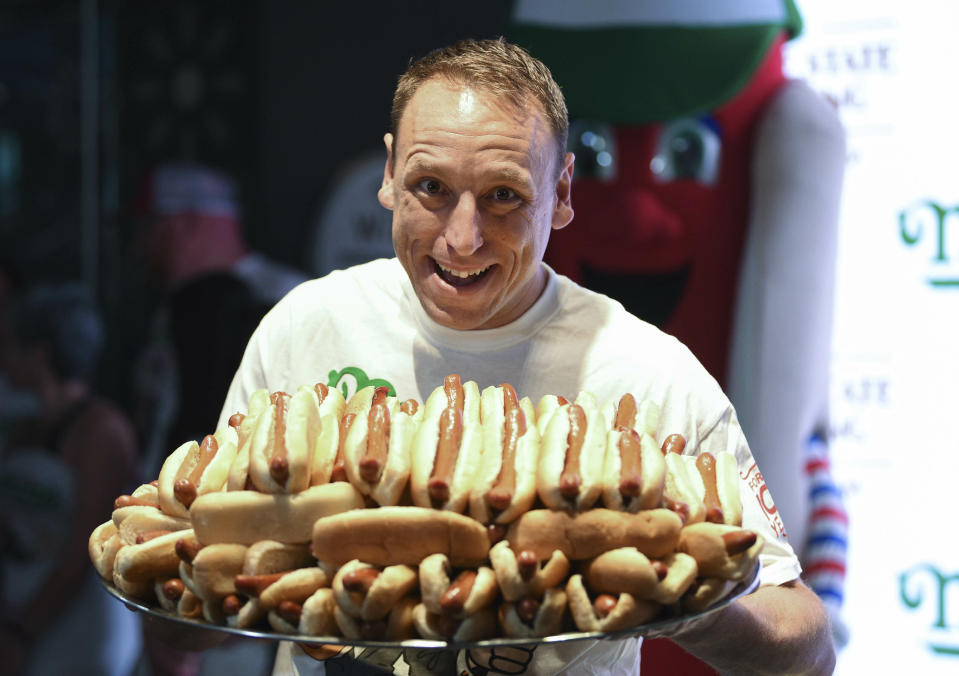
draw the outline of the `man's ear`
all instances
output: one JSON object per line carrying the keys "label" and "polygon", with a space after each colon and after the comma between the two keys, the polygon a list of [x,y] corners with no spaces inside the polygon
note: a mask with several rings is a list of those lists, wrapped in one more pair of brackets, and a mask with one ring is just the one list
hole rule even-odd
{"label": "man's ear", "polygon": [[387,153],[383,180],[377,194],[380,204],[387,209],[392,210],[394,206],[393,181],[393,163],[392,150],[393,136],[390,132],[384,135],[384,141]]}
{"label": "man's ear", "polygon": [[556,199],[553,212],[552,227],[555,231],[561,229],[571,222],[574,214],[571,199],[571,189],[575,157],[573,153],[566,153],[563,162],[563,166],[558,178],[556,186]]}

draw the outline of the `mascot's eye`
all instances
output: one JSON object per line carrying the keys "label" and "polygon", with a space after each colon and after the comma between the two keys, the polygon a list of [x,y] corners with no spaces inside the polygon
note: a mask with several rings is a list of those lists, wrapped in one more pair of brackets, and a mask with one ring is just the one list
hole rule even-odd
{"label": "mascot's eye", "polygon": [[615,139],[612,126],[604,123],[583,120],[571,122],[568,139],[568,150],[574,153],[576,158],[575,169],[576,178],[586,178],[607,181],[614,180],[616,172],[616,164]]}
{"label": "mascot's eye", "polygon": [[664,126],[660,135],[656,153],[650,163],[650,169],[660,181],[692,180],[712,186],[718,180],[721,143],[718,125],[713,118],[706,117],[697,119],[687,118],[679,119]]}

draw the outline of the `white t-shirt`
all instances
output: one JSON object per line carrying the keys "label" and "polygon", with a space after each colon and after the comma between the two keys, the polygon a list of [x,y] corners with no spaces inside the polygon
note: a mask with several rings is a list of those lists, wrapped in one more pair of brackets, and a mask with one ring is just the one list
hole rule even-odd
{"label": "white t-shirt", "polygon": [[[546,291],[522,317],[505,327],[462,332],[436,324],[424,312],[400,263],[394,259],[381,259],[300,284],[269,312],[253,335],[229,391],[219,422],[222,427],[234,412],[246,412],[250,394],[258,388],[291,392],[301,385],[320,382],[340,388],[346,398],[365,385],[389,383],[398,398],[422,401],[453,372],[481,388],[506,382],[535,403],[547,393],[574,400],[580,391],[591,391],[600,403],[617,400],[628,391],[639,401],[650,399],[661,407],[657,443],[673,432],[685,436],[687,453],[728,451],[738,459],[744,526],[761,533],[765,542],[761,557],[761,585],[777,585],[799,577],[799,563],[782,533],[782,522],[754,462],[732,406],[716,382],[681,342],[626,312],[618,302],[585,289],[549,269]],[[556,674],[565,667],[576,673],[637,673],[640,640],[578,641],[539,647],[526,659],[501,659],[502,671],[490,671],[488,651],[460,652],[457,673],[491,673]],[[323,664],[288,646],[281,649],[276,666],[277,673],[325,673]],[[425,673],[406,669],[406,658],[398,650],[393,663],[396,673]]]}

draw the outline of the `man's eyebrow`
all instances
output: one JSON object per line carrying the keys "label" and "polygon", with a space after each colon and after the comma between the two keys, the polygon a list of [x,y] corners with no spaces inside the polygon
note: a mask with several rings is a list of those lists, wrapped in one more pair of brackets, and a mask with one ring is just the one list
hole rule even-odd
{"label": "man's eyebrow", "polygon": [[435,163],[425,159],[417,157],[410,160],[407,164],[407,170],[411,170],[421,172],[436,172],[436,167]]}
{"label": "man's eyebrow", "polygon": [[502,180],[506,182],[519,183],[527,185],[532,185],[531,177],[528,172],[522,171],[516,168],[510,167],[502,167],[491,170],[487,175],[487,177],[494,180]]}

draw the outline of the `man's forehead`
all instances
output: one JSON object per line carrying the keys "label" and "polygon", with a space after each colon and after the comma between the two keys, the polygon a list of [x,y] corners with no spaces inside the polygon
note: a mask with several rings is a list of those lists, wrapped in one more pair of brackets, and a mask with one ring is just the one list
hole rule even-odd
{"label": "man's forehead", "polygon": [[447,99],[453,106],[458,114],[465,116],[476,114],[484,109],[497,111],[503,118],[524,124],[533,116],[538,116],[545,120],[545,115],[539,102],[531,95],[523,95],[518,98],[496,91],[489,86],[443,76],[435,76],[422,83],[411,98],[400,119],[399,127],[403,126],[404,121],[408,122],[412,114],[428,113],[432,112],[432,107],[438,99]]}

